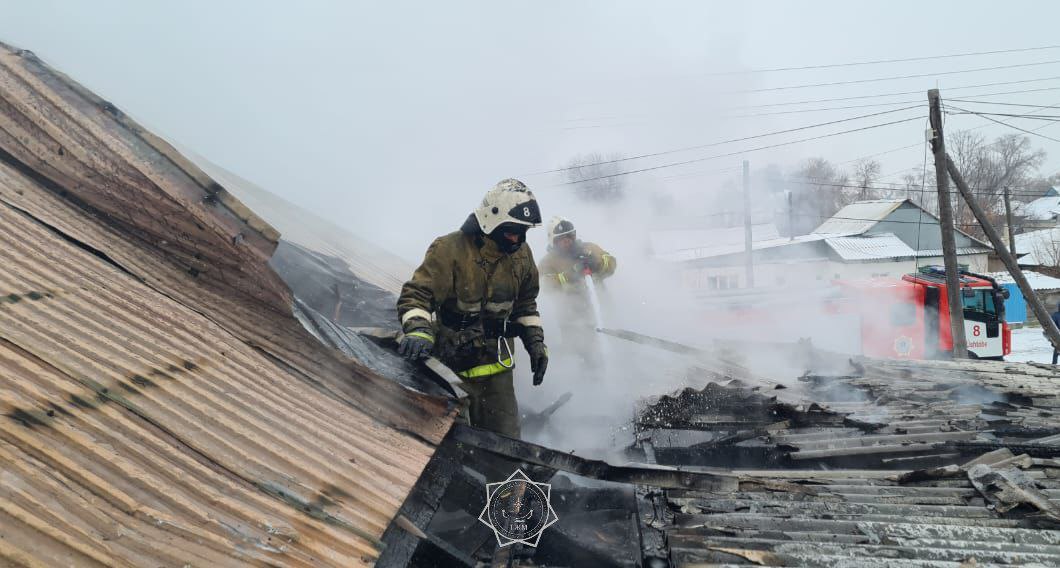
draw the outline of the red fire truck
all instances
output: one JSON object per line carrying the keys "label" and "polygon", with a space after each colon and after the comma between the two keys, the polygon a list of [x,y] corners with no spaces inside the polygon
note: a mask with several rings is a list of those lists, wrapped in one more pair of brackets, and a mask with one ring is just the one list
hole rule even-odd
{"label": "red fire truck", "polygon": [[[855,313],[859,314],[862,352],[866,356],[926,359],[950,357],[953,347],[945,271],[940,266],[923,267],[918,273],[904,275],[901,280],[877,279],[866,281],[835,281],[839,293],[831,300],[831,309],[838,313]],[[972,357],[986,359],[1000,359],[1011,353],[1011,331],[1004,318],[1004,302],[1007,292],[990,277],[961,270],[959,276],[968,351]]]}
{"label": "red fire truck", "polygon": [[[821,349],[875,357],[921,359],[950,358],[953,349],[944,268],[932,266],[899,278],[877,278],[866,280],[837,280],[826,286],[807,290],[736,290],[701,298],[704,317],[718,338],[771,342],[787,342],[806,337]],[[961,270],[959,278],[967,344],[971,357],[1000,360],[1011,352],[1011,331],[1004,319],[1004,300],[1008,293],[991,278]]]}

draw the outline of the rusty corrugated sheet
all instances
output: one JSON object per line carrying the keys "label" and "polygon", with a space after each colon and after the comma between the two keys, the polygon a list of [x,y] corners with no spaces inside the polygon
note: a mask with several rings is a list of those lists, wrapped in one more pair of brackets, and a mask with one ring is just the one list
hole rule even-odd
{"label": "rusty corrugated sheet", "polygon": [[[449,403],[407,389],[374,374],[314,341],[290,314],[289,292],[264,263],[275,242],[274,231],[220,191],[201,190],[208,178],[189,175],[178,154],[157,151],[161,142],[115,118],[121,114],[24,54],[0,48],[0,286],[0,563],[36,566],[242,565],[343,566],[371,563],[379,554],[379,539],[452,421]],[[194,186],[218,200],[195,201]]]}

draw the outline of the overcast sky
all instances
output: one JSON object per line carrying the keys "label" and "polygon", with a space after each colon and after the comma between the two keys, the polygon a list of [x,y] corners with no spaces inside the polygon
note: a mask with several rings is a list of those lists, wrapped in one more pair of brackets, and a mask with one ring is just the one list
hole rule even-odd
{"label": "overcast sky", "polygon": [[[623,164],[628,170],[705,157],[926,114],[925,90],[939,85],[945,98],[1054,87],[1058,90],[992,96],[988,100],[1045,105],[1060,104],[1060,49],[876,65],[729,75],[725,72],[1060,45],[1059,2],[523,2],[442,2],[86,1],[0,1],[0,40],[32,51],[162,135],[284,197],[415,259],[432,237],[454,229],[497,179],[518,175],[536,191],[547,217],[550,197],[566,190],[555,175],[525,175],[556,167],[580,152],[648,154],[899,108],[872,107],[762,116],[765,112],[908,101],[917,108],[797,133],[658,156]],[[736,167],[744,157],[757,166],[773,161],[788,167],[815,155],[840,163],[924,141],[924,122],[918,121],[660,170],[630,178],[630,184],[688,195],[720,188],[726,174],[709,173]],[[887,175],[924,162],[920,145],[878,156]],[[917,94],[796,106],[743,109],[747,106],[909,91]],[[933,76],[845,85],[764,91],[760,89],[925,74]],[[1033,141],[1049,152],[1047,169],[1060,170],[1060,143],[1037,138]],[[988,122],[974,116],[953,116],[947,129],[978,127]],[[1037,79],[1042,81],[960,90],[964,86]],[[1047,64],[964,73],[952,71],[1038,63]],[[991,138],[1005,131],[1001,126],[980,129]],[[1060,128],[1046,128],[1040,133],[1060,138]],[[1044,123],[1014,119],[1025,129]]]}

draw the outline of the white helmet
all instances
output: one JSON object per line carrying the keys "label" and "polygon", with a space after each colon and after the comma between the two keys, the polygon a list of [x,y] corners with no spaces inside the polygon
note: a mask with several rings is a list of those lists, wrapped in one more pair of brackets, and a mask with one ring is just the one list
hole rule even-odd
{"label": "white helmet", "polygon": [[542,221],[539,208],[535,197],[521,181],[509,178],[498,182],[494,188],[487,192],[480,207],[474,210],[474,214],[483,233],[489,234],[500,225],[507,223],[512,223],[531,227],[539,225]]}
{"label": "white helmet", "polygon": [[560,236],[569,235],[573,238],[576,238],[576,231],[573,223],[569,220],[559,216],[555,216],[550,221],[548,227],[548,241],[550,245],[554,243],[556,238]]}

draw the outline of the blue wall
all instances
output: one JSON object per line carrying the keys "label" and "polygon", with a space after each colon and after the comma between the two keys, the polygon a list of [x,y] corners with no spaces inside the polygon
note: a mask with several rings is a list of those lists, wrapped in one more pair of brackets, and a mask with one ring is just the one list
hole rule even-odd
{"label": "blue wall", "polygon": [[1021,323],[1026,322],[1027,316],[1027,308],[1025,300],[1018,286],[1014,283],[1005,283],[1000,285],[1009,292],[1009,297],[1005,302],[1005,318],[1008,323]]}

